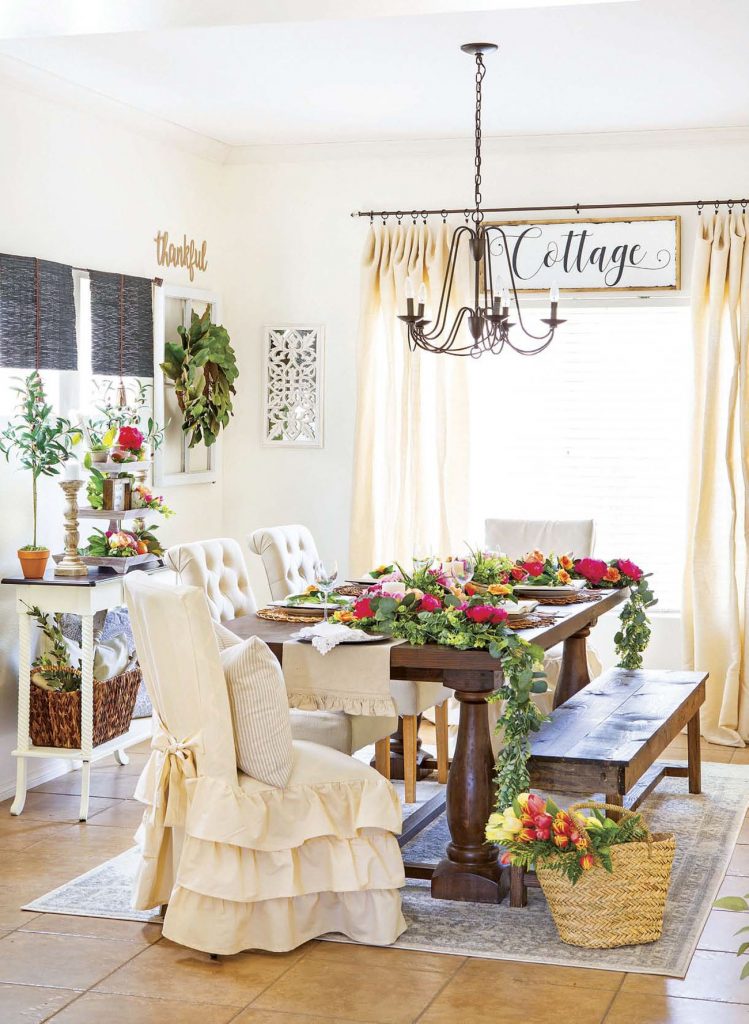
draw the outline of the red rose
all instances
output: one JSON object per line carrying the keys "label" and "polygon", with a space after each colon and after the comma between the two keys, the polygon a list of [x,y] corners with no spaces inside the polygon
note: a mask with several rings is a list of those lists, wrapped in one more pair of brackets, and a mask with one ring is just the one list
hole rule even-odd
{"label": "red rose", "polygon": [[430,594],[425,594],[421,599],[419,605],[419,611],[432,612],[439,610],[442,606],[438,598]]}
{"label": "red rose", "polygon": [[493,617],[495,610],[492,606],[482,605],[468,607],[465,612],[467,618],[472,621],[478,623],[485,623],[490,621]]}
{"label": "red rose", "polygon": [[633,562],[627,559],[619,559],[616,564],[620,572],[624,575],[636,582],[642,578],[643,574],[641,569]]}
{"label": "red rose", "polygon": [[536,577],[542,575],[544,568],[543,563],[535,561],[525,562],[523,567],[531,577]]}
{"label": "red rose", "polygon": [[143,446],[144,436],[138,428],[130,426],[124,426],[119,429],[117,437],[117,444],[122,447],[131,450],[138,450]]}
{"label": "red rose", "polygon": [[597,584],[601,582],[607,571],[608,567],[607,563],[601,560],[590,558],[584,558],[575,562],[575,571],[586,579],[590,583]]}
{"label": "red rose", "polygon": [[525,579],[528,574],[525,569],[521,568],[520,566],[512,567],[511,573],[512,577],[517,581],[521,581]]}
{"label": "red rose", "polygon": [[358,619],[373,618],[375,613],[371,605],[369,598],[362,598],[355,602],[353,609],[354,616]]}

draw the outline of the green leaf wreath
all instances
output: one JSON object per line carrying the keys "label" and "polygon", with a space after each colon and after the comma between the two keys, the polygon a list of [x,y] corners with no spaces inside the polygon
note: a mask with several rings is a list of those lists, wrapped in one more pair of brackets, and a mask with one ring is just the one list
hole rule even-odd
{"label": "green leaf wreath", "polygon": [[190,327],[177,327],[180,341],[165,343],[165,361],[160,364],[165,376],[174,382],[177,401],[184,415],[182,429],[188,436],[190,449],[202,441],[208,447],[214,444],[220,431],[226,428],[233,413],[232,396],[236,394],[234,383],[238,376],[236,357],[225,327],[211,323],[209,306],[201,316],[192,313]]}

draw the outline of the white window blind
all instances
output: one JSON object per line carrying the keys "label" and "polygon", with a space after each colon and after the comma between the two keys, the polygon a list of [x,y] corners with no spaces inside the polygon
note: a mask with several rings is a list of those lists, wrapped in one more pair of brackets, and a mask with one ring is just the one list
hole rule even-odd
{"label": "white window blind", "polygon": [[[653,299],[630,306],[567,307],[562,314],[568,318],[549,349],[535,357],[522,357],[507,349],[498,359],[487,355],[471,366],[472,386],[471,504],[475,537],[483,536],[483,520],[488,517],[543,519],[595,518],[597,530],[596,554],[606,558],[629,557],[651,572],[661,611],[680,608],[685,532],[685,510],[692,356],[688,307],[660,304]],[[531,309],[529,322],[538,314]]]}

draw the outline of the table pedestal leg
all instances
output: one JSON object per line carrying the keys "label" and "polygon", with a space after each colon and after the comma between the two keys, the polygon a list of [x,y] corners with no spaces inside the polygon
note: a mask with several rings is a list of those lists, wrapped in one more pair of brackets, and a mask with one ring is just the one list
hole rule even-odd
{"label": "table pedestal leg", "polygon": [[590,626],[586,626],[568,638],[564,642],[562,663],[554,695],[553,705],[555,709],[590,683],[587,660],[586,640],[590,633]]}
{"label": "table pedestal leg", "polygon": [[[456,748],[447,782],[446,811],[451,840],[446,849],[446,856],[435,869],[431,883],[432,898],[497,903],[504,897],[497,847],[486,843],[484,833],[485,824],[493,808],[494,788],[493,781],[494,763],[485,697],[495,689],[494,672],[445,672],[445,684],[456,688],[455,695],[460,704],[460,717]],[[471,685],[471,690],[459,689]]]}

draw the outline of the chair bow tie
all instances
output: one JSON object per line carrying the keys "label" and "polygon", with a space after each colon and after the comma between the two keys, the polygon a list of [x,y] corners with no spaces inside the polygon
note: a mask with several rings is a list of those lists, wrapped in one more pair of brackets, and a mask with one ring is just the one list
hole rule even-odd
{"label": "chair bow tie", "polygon": [[198,777],[194,754],[203,752],[201,731],[186,740],[178,740],[159,722],[151,744],[152,749],[160,751],[164,756],[159,779],[156,805],[163,814],[163,826],[168,827],[180,827],[184,825],[187,808],[187,795],[185,781]]}

